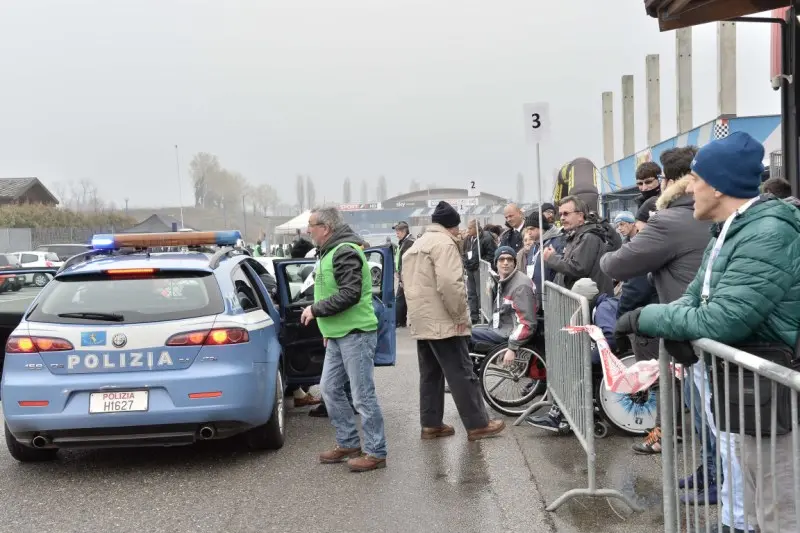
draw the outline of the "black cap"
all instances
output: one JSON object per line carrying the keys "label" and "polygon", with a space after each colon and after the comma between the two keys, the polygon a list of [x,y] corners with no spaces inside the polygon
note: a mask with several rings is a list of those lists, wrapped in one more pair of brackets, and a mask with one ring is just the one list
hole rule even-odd
{"label": "black cap", "polygon": [[555,212],[556,208],[553,204],[549,203],[543,203],[542,206],[542,212],[548,211],[552,211]]}
{"label": "black cap", "polygon": [[393,230],[404,230],[408,231],[409,229],[409,224],[405,221],[401,221],[392,227]]}
{"label": "black cap", "polygon": [[432,222],[440,224],[447,229],[457,227],[461,224],[461,218],[458,212],[448,203],[444,201],[440,201],[436,207],[432,215]]}

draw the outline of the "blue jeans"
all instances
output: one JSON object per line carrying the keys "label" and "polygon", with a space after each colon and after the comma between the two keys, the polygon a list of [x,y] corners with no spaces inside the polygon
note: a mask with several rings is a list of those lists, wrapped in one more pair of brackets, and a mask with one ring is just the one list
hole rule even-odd
{"label": "blue jeans", "polygon": [[[705,487],[709,487],[716,482],[716,440],[708,425],[709,421],[707,416],[705,425],[702,424],[701,412],[705,409],[705,398],[701,397],[701,392],[694,381],[694,375],[690,376],[687,375],[684,381],[684,387],[685,403],[686,407],[691,408],[691,389],[694,389],[694,406],[693,413],[695,426],[695,430],[700,439],[700,446],[702,447],[703,432],[705,431],[706,445],[702,452],[702,456],[706,463],[708,478],[705,483]],[[706,395],[710,395],[711,391],[711,386],[704,371],[703,379],[705,380],[705,391]],[[696,365],[692,367],[693,374],[698,372],[698,368]],[[684,431],[692,427],[688,426]]]}
{"label": "blue jeans", "polygon": [[484,326],[481,325],[472,327],[471,338],[472,342],[480,342],[501,344],[508,342],[508,338],[501,335],[498,331],[493,329],[489,326]]}
{"label": "blue jeans", "polygon": [[336,444],[343,448],[360,448],[361,445],[353,411],[345,393],[345,386],[349,379],[354,407],[361,416],[364,439],[363,452],[378,458],[385,458],[387,454],[384,430],[384,421],[375,391],[374,378],[374,360],[377,341],[377,331],[367,333],[351,333],[341,338],[328,340],[320,387],[330,420],[336,431]]}

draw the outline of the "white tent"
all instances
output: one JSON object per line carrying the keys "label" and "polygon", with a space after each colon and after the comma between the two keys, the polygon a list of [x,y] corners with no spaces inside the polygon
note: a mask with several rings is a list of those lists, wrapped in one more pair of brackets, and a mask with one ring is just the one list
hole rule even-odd
{"label": "white tent", "polygon": [[280,225],[275,228],[275,233],[280,235],[295,234],[299,230],[304,233],[307,229],[310,215],[310,211],[306,211],[296,217]]}

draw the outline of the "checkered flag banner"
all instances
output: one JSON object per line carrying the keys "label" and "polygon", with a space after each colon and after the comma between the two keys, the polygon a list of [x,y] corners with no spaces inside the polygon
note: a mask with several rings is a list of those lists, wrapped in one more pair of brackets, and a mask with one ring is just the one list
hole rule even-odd
{"label": "checkered flag banner", "polygon": [[713,137],[715,140],[724,138],[729,135],[729,129],[728,120],[722,119],[716,122],[714,126]]}

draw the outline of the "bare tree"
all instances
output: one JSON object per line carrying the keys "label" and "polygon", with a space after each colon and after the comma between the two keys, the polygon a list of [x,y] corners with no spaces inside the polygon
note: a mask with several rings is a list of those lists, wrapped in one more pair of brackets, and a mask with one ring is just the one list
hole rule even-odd
{"label": "bare tree", "polygon": [[301,212],[304,211],[305,201],[305,184],[303,175],[298,175],[296,179],[296,196],[299,209]]}
{"label": "bare tree", "polygon": [[194,155],[189,165],[189,170],[193,184],[195,200],[195,206],[205,206],[206,197],[210,189],[210,184],[213,180],[215,175],[219,174],[222,170],[217,156],[206,152],[200,152]]}
{"label": "bare tree", "polygon": [[349,177],[346,177],[343,184],[343,203],[351,203],[351,182]]}
{"label": "bare tree", "polygon": [[387,185],[385,176],[381,175],[378,180],[377,189],[377,196],[376,200],[379,202],[385,201],[388,196],[387,189]]}
{"label": "bare tree", "polygon": [[360,199],[361,203],[367,203],[368,201],[368,193],[367,184],[366,180],[362,180],[361,185],[360,195]]}
{"label": "bare tree", "polygon": [[524,178],[522,173],[518,173],[516,179],[516,202],[524,202],[524,192],[525,194]]}
{"label": "bare tree", "polygon": [[306,176],[306,194],[307,200],[306,205],[310,208],[315,205],[316,201],[315,185],[310,176]]}
{"label": "bare tree", "polygon": [[421,188],[420,183],[416,180],[411,180],[411,181],[409,185],[409,192],[416,192],[420,190]]}

